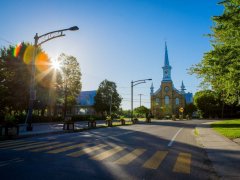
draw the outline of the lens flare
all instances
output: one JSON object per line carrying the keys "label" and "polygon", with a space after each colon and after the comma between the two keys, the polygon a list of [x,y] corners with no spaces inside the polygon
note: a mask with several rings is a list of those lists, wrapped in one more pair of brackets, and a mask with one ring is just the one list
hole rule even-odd
{"label": "lens flare", "polygon": [[18,57],[21,49],[22,48],[22,44],[20,43],[18,44],[17,44],[13,51],[13,55],[14,57]]}
{"label": "lens flare", "polygon": [[36,59],[35,64],[38,71],[41,72],[47,71],[50,67],[51,63],[50,62],[47,54],[43,52],[40,52],[36,57]]}
{"label": "lens flare", "polygon": [[34,46],[30,45],[26,48],[26,49],[24,53],[23,60],[25,64],[28,64],[32,61],[34,49]]}

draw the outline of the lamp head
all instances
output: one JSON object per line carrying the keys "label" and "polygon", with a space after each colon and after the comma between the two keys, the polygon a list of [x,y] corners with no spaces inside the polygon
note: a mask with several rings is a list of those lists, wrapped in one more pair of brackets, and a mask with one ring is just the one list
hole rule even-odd
{"label": "lamp head", "polygon": [[72,26],[74,27],[71,27],[67,30],[74,31],[78,30],[80,29],[76,26]]}

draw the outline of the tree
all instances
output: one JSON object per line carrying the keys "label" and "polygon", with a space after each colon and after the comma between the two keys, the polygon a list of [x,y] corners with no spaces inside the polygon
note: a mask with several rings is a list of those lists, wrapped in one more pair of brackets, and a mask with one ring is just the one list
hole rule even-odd
{"label": "tree", "polygon": [[112,112],[113,112],[118,110],[120,106],[122,98],[120,96],[117,91],[117,87],[115,83],[111,81],[105,80],[100,83],[100,84],[95,97],[95,103],[94,107],[97,112],[101,112],[103,116],[104,111],[105,112],[109,112],[110,110],[110,105],[111,107]]}
{"label": "tree", "polygon": [[57,82],[58,88],[58,102],[64,102],[64,116],[66,116],[67,107],[76,104],[76,99],[80,92],[82,87],[81,81],[81,77],[80,66],[76,58],[72,56],[65,55],[63,52],[59,57],[58,59],[61,66],[61,70],[58,74]]}
{"label": "tree", "polygon": [[221,102],[217,95],[214,91],[209,90],[206,90],[197,92],[196,93],[194,96],[194,103],[198,110],[200,110],[202,113],[203,117],[207,118],[210,117],[214,117],[219,115],[221,111]]}
{"label": "tree", "polygon": [[203,85],[211,86],[212,90],[213,90],[220,96],[222,101],[232,105],[237,103],[240,104],[240,85],[239,81],[240,77],[240,38],[240,0],[226,0],[218,4],[224,5],[224,11],[222,15],[213,17],[214,25],[212,29],[212,34],[209,35],[213,49],[205,54],[202,61],[198,64],[192,67],[190,71],[192,73],[194,73],[199,77],[203,79],[202,84]]}
{"label": "tree", "polygon": [[184,113],[190,116],[191,117],[193,113],[197,110],[196,106],[192,103],[188,103],[190,104],[186,104],[185,107]]}
{"label": "tree", "polygon": [[[31,73],[31,63],[33,55],[33,47],[28,43],[23,42],[15,47],[10,45],[8,48],[2,48],[0,52],[0,79],[1,85],[0,83],[1,88],[0,93],[0,102],[2,114],[7,113],[21,114],[25,111],[26,112],[28,107],[29,97],[29,92]],[[37,68],[36,73],[36,77],[42,73],[38,70],[45,66],[42,62],[43,61],[49,60],[47,54],[43,52],[42,48],[37,48],[37,56],[35,64]],[[41,94],[36,97],[41,99],[40,97],[46,94],[47,88],[45,87]],[[38,82],[40,81],[35,82],[36,89],[37,89],[43,85]],[[48,79],[52,79],[45,75],[44,75]],[[46,57],[44,59],[38,57]],[[40,100],[38,98],[37,102]]]}
{"label": "tree", "polygon": [[148,113],[149,113],[149,109],[144,106],[141,106],[134,109],[134,115],[136,115],[138,117],[145,117],[147,112]]}

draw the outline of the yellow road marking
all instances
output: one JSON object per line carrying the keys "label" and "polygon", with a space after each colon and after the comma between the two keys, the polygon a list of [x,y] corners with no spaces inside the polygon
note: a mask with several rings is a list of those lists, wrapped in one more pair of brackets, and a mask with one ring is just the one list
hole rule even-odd
{"label": "yellow road marking", "polygon": [[179,153],[178,157],[174,166],[173,171],[179,173],[183,173],[190,174],[191,157],[191,154],[189,153]]}
{"label": "yellow road marking", "polygon": [[108,145],[99,144],[99,145],[92,147],[85,148],[79,151],[78,151],[71,153],[67,154],[67,156],[76,157],[78,157],[82,155],[87,154],[100,149],[107,146]]}
{"label": "yellow road marking", "polygon": [[24,150],[36,148],[44,146],[51,145],[59,143],[60,142],[49,142],[47,143],[40,143],[35,145],[31,145],[27,146],[14,149],[15,150],[19,151],[20,150]]}
{"label": "yellow road marking", "polygon": [[12,140],[8,141],[4,142],[6,141],[2,142],[0,142],[0,147],[3,146],[13,144],[17,144],[22,142],[26,142],[27,141],[19,140]]}
{"label": "yellow road marking", "polygon": [[34,141],[21,141],[17,142],[11,142],[10,144],[10,142],[6,144],[2,144],[1,143],[0,148],[4,148],[8,147],[15,146],[28,143],[32,143]]}
{"label": "yellow road marking", "polygon": [[7,146],[2,148],[3,149],[12,149],[24,147],[31,145],[41,144],[44,142],[26,142],[24,143],[23,143],[16,145]]}
{"label": "yellow road marking", "polygon": [[163,160],[167,154],[169,152],[165,151],[157,151],[153,156],[144,163],[143,167],[151,169],[157,169],[160,165]]}
{"label": "yellow road marking", "polygon": [[119,146],[118,146],[114,147],[114,148],[99,154],[91,157],[91,159],[98,160],[102,160],[107,158],[117,153],[118,152],[123,151],[121,150],[125,149]]}
{"label": "yellow road marking", "polygon": [[123,165],[125,165],[131,162],[146,151],[145,149],[135,149],[135,150],[127,154],[121,158],[115,161],[115,163]]}
{"label": "yellow road marking", "polygon": [[31,150],[31,152],[38,152],[46,150],[53,149],[58,147],[65,146],[73,143],[71,142],[66,142],[68,143],[63,143],[50,146],[45,147],[41,147],[36,149]]}
{"label": "yellow road marking", "polygon": [[45,153],[57,154],[55,153],[58,153],[63,152],[77,148],[81,147],[87,144],[85,143],[80,143],[82,144],[77,144],[70,146],[62,148],[56,149],[57,150],[52,150]]}

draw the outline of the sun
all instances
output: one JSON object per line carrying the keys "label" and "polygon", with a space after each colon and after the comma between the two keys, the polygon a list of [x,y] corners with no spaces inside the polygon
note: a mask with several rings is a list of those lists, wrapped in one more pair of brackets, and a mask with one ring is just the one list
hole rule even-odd
{"label": "sun", "polygon": [[60,70],[61,69],[61,65],[59,61],[57,60],[52,60],[51,63],[52,68],[55,70]]}

